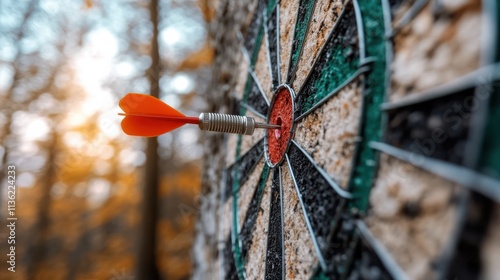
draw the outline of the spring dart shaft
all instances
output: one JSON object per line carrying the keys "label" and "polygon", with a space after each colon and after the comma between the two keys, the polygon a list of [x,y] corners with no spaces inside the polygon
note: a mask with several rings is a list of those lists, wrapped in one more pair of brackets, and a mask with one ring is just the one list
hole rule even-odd
{"label": "spring dart shaft", "polygon": [[234,115],[214,113],[201,113],[199,117],[199,127],[201,130],[218,132],[238,134],[251,135],[253,134],[256,128],[272,129],[281,128],[277,125],[256,122],[254,118],[251,117]]}

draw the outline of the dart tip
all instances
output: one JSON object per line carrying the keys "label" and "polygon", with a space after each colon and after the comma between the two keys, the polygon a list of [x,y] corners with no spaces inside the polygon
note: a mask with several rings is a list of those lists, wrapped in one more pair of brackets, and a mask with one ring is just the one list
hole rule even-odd
{"label": "dart tip", "polygon": [[281,129],[281,125],[275,124],[260,123],[256,123],[255,127],[257,128],[272,129]]}

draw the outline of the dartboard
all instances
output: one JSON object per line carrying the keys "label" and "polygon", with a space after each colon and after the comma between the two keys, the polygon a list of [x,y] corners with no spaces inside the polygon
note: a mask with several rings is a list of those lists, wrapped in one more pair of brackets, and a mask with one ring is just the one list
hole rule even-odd
{"label": "dartboard", "polygon": [[445,1],[405,0],[333,0],[257,0],[253,5],[243,29],[239,34],[241,50],[237,84],[234,90],[234,114],[251,116],[260,121],[280,125],[281,129],[258,130],[251,136],[232,135],[226,137],[227,163],[221,186],[220,225],[220,267],[224,279],[402,279],[406,277],[423,279],[485,275],[493,269],[487,252],[499,249],[498,230],[491,221],[498,218],[500,195],[500,114],[498,48],[498,3],[493,0]]}

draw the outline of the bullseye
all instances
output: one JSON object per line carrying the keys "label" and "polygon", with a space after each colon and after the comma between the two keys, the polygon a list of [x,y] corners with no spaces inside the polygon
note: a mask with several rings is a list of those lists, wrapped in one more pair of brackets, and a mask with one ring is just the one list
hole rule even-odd
{"label": "bullseye", "polygon": [[267,118],[267,123],[272,124],[280,125],[281,129],[274,129],[266,131],[265,142],[266,154],[266,161],[269,166],[273,167],[282,162],[293,135],[294,124],[293,120],[294,104],[294,90],[287,85],[283,84],[276,89],[270,107]]}

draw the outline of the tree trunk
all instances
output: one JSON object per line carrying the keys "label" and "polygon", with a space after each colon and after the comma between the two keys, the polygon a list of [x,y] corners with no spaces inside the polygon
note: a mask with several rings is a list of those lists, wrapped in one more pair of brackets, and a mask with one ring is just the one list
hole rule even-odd
{"label": "tree trunk", "polygon": [[[156,262],[156,226],[158,214],[158,201],[157,197],[158,193],[159,177],[159,158],[157,150],[158,146],[157,137],[147,139],[146,159],[144,179],[144,190],[142,202],[142,225],[140,228],[138,243],[138,257],[136,279],[159,279],[159,274]],[[160,88],[159,87],[160,63],[160,58],[158,42],[158,0],[151,0],[149,7],[150,17],[153,28],[151,43],[151,65],[146,74],[147,74],[150,84],[150,92],[152,96],[159,97]]]}
{"label": "tree trunk", "polygon": [[56,161],[59,137],[55,131],[52,134],[52,140],[48,148],[48,153],[47,166],[43,183],[42,183],[40,192],[41,194],[37,209],[38,209],[36,221],[33,230],[33,239],[29,249],[30,254],[27,265],[27,279],[36,279],[38,269],[45,258],[46,235],[50,222],[50,213],[51,197],[50,192],[53,185],[56,181]]}

